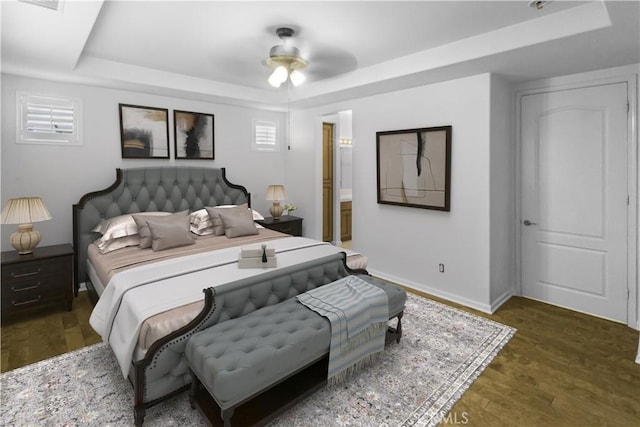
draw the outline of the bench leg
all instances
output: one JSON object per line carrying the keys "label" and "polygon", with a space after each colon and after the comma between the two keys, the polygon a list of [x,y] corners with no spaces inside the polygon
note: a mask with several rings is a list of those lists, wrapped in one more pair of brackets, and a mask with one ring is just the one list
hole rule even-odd
{"label": "bench leg", "polygon": [[192,409],[196,409],[195,400],[196,394],[198,390],[200,382],[199,378],[195,375],[195,373],[191,370],[190,372],[192,380],[192,381],[189,394],[189,402]]}
{"label": "bench leg", "polygon": [[398,316],[398,320],[396,328],[397,337],[396,339],[396,343],[399,343],[402,335],[402,319],[404,312],[400,312]]}
{"label": "bench leg", "polygon": [[402,322],[403,312],[400,312],[397,316],[397,324],[395,328],[390,326],[388,328],[387,335],[385,341],[385,345],[389,343],[394,340],[399,344],[402,333]]}
{"label": "bench leg", "polygon": [[134,410],[134,425],[138,427],[142,426],[143,424],[144,419],[146,410],[145,410],[144,406],[140,407],[135,407]]}
{"label": "bench leg", "polygon": [[230,427],[231,425],[231,416],[232,418],[234,412],[234,408],[232,408],[225,410],[221,410],[221,415],[223,422],[224,427]]}

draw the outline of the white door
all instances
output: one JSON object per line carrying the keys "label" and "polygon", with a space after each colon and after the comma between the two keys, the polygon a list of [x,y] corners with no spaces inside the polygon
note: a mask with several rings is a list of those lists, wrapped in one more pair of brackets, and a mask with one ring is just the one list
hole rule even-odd
{"label": "white door", "polygon": [[626,323],[627,317],[627,205],[627,83],[612,84],[526,95],[521,98],[522,185],[521,190],[521,264],[523,296]]}

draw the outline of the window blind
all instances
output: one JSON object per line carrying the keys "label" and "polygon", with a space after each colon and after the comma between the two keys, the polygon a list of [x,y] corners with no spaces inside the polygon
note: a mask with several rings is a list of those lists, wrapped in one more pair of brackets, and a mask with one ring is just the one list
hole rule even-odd
{"label": "window blind", "polygon": [[17,143],[72,145],[81,145],[81,117],[82,103],[80,99],[68,98],[58,98],[38,95],[25,92],[17,92]]}
{"label": "window blind", "polygon": [[276,143],[276,129],[275,124],[258,123],[256,126],[256,134],[255,143],[258,145],[265,145],[274,146]]}
{"label": "window blind", "polygon": [[28,103],[26,107],[26,128],[27,132],[49,133],[50,134],[61,133],[72,134],[74,130],[74,111],[73,107],[61,107],[48,104]]}
{"label": "window blind", "polygon": [[253,146],[254,150],[263,151],[278,151],[278,129],[277,122],[255,120],[254,123],[254,137]]}

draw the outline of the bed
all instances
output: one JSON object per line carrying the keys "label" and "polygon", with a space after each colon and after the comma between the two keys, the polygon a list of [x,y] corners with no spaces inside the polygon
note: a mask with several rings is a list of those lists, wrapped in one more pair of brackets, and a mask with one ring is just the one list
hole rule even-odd
{"label": "bed", "polygon": [[[117,169],[115,182],[108,188],[86,194],[73,207],[73,241],[76,254],[74,262],[75,295],[82,281],[96,304],[92,317],[92,326],[106,320],[115,322],[102,307],[113,299],[113,305],[122,304],[112,290],[125,283],[139,292],[138,283],[148,283],[151,277],[158,282],[154,297],[166,299],[152,304],[142,297],[143,303],[130,309],[138,319],[135,328],[126,323],[112,327],[114,331],[126,330],[126,338],[110,332],[108,339],[125,375],[134,387],[134,411],[136,424],[141,424],[147,408],[187,388],[191,380],[183,355],[184,341],[202,325],[213,302],[203,297],[202,289],[231,281],[244,279],[250,274],[261,274],[257,269],[241,270],[234,263],[240,248],[265,242],[280,254],[278,260],[285,266],[334,253],[341,250],[325,243],[299,237],[291,237],[275,231],[262,228],[255,234],[233,237],[209,235],[195,237],[192,244],[155,250],[156,238],[164,226],[161,219],[145,217],[147,226],[155,225],[153,248],[141,249],[132,243],[103,253],[99,238],[104,237],[102,226],[118,218],[153,213],[166,218],[176,216],[182,225],[182,213],[190,217],[191,228],[195,213],[211,207],[246,206],[244,210],[258,214],[250,209],[251,198],[245,187],[229,183],[224,169],[180,167],[151,167],[151,168]],[[352,271],[366,272],[366,258],[352,252],[351,257]],[[114,344],[126,340],[125,351]],[[186,293],[178,298],[173,295],[173,289]],[[124,235],[116,240],[129,240]]]}

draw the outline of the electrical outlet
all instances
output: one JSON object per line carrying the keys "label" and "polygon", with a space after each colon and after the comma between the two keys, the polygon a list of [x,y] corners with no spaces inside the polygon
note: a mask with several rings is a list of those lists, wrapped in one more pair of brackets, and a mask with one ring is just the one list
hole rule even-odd
{"label": "electrical outlet", "polygon": [[443,263],[440,263],[439,266],[439,272],[443,273],[445,272],[445,268]]}

